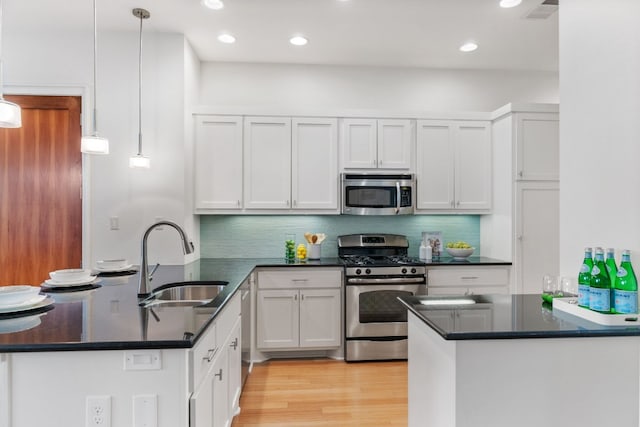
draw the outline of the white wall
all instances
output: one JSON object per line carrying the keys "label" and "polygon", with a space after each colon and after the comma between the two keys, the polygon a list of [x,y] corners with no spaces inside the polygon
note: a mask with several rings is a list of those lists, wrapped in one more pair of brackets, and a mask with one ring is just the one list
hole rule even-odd
{"label": "white wall", "polygon": [[560,216],[560,270],[563,275],[577,275],[585,246],[605,246],[631,249],[637,266],[640,261],[640,199],[638,191],[640,184],[640,119],[640,3],[636,0],[561,0],[560,5],[560,91],[562,101],[560,105]]}
{"label": "white wall", "polygon": [[490,112],[510,102],[558,103],[558,73],[544,72],[460,70],[405,68],[384,68],[340,66],[257,64],[208,62],[202,65],[201,101],[202,105],[231,106],[246,106],[287,110],[318,110],[322,111],[369,110],[404,112],[441,112],[474,111]]}
{"label": "white wall", "polygon": [[[197,223],[192,219],[190,201],[185,195],[191,185],[185,177],[188,152],[183,149],[187,133],[185,123],[186,102],[194,102],[197,85],[197,64],[182,35],[149,32],[143,38],[143,153],[151,158],[151,170],[136,170],[128,168],[128,158],[137,153],[138,129],[138,32],[100,33],[98,37],[99,52],[98,89],[98,130],[110,140],[110,156],[85,156],[85,174],[90,190],[85,189],[85,211],[88,221],[86,231],[90,237],[89,250],[85,252],[85,265],[94,265],[96,259],[125,257],[135,263],[139,263],[140,241],[144,229],[158,217],[182,224],[187,222],[187,234],[198,236]],[[30,34],[7,34],[5,38],[4,60],[7,65],[5,76],[8,93],[19,93],[30,87],[29,93],[55,93],[58,86],[60,95],[68,94],[68,86],[83,89],[89,94],[92,83],[92,37],[80,33]],[[150,239],[150,262],[179,265],[185,261],[177,233],[168,230],[153,233]],[[108,228],[110,216],[119,217],[120,229],[114,232]],[[88,124],[90,119],[85,111],[82,123]],[[196,253],[185,260],[198,257]]]}

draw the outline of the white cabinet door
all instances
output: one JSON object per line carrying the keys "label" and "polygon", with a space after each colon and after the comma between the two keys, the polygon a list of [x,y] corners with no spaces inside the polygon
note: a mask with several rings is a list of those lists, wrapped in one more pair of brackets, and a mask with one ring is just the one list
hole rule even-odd
{"label": "white cabinet door", "polygon": [[514,265],[516,282],[516,293],[539,293],[540,289],[542,276],[546,274],[559,275],[559,184],[555,182],[536,183],[524,182],[517,182],[516,187],[515,224],[516,237],[515,242],[515,261]]}
{"label": "white cabinet door", "polygon": [[341,298],[340,289],[301,289],[300,294],[300,347],[339,347],[341,343],[340,324],[341,326]]}
{"label": "white cabinet door", "polygon": [[242,387],[241,378],[241,322],[241,318],[239,317],[231,333],[227,343],[228,361],[228,387],[229,391],[228,393],[230,413],[230,418],[238,414],[240,410],[239,401]]}
{"label": "white cabinet door", "polygon": [[195,174],[194,181],[195,193],[194,197],[196,209],[240,209],[242,198],[242,179],[238,172],[242,170],[242,155],[243,137],[242,118],[234,116],[223,116],[205,115],[196,117],[195,124],[195,147],[194,160]]}
{"label": "white cabinet door", "polygon": [[411,169],[411,164],[412,124],[411,120],[398,119],[400,120],[384,119],[379,119],[377,122],[377,167],[387,169]]}
{"label": "white cabinet door", "polygon": [[245,209],[281,209],[290,207],[291,167],[291,122],[290,118],[270,117],[246,117],[244,121],[244,134],[245,138],[244,151],[244,181]]}
{"label": "white cabinet door", "polygon": [[455,197],[456,209],[475,210],[489,210],[491,206],[492,180],[491,160],[492,156],[491,129],[488,122],[462,122],[455,125],[453,136],[455,143]]}
{"label": "white cabinet door", "polygon": [[214,427],[214,412],[213,398],[214,392],[213,390],[216,379],[211,371],[205,378],[197,389],[192,395],[190,399],[190,408],[189,412],[190,418],[190,427]]}
{"label": "white cabinet door", "polygon": [[442,121],[420,120],[417,125],[417,169],[416,173],[417,185],[417,209],[428,209],[449,210],[454,208],[454,174],[453,162],[455,150],[453,144],[449,122]]}
{"label": "white cabinet door", "polygon": [[213,398],[212,402],[213,414],[213,427],[229,427],[231,419],[230,415],[229,396],[229,386],[228,351],[220,351],[213,364],[211,375],[213,376]]}
{"label": "white cabinet door", "polygon": [[559,115],[555,113],[517,113],[515,117],[516,123],[515,131],[516,149],[516,180],[559,180]]}
{"label": "white cabinet door", "polygon": [[268,349],[287,348],[298,347],[299,339],[299,313],[298,290],[259,290],[257,293],[258,298],[257,309],[257,348]]}
{"label": "white cabinet door", "polygon": [[338,209],[338,157],[337,120],[328,118],[294,118],[292,122],[292,180],[291,184],[292,196],[292,208],[297,209]]}
{"label": "white cabinet door", "polygon": [[342,166],[346,169],[353,168],[358,169],[377,168],[377,121],[374,119],[343,119],[341,129],[341,140]]}
{"label": "white cabinet door", "polygon": [[491,208],[492,179],[491,160],[491,129],[488,121],[452,121],[422,120],[418,122],[416,147],[417,155],[417,209],[456,211],[474,211],[485,212]]}
{"label": "white cabinet door", "polygon": [[429,319],[434,321],[436,325],[445,331],[450,331],[454,329],[455,310],[449,309],[439,309],[437,310],[431,310],[429,313]]}

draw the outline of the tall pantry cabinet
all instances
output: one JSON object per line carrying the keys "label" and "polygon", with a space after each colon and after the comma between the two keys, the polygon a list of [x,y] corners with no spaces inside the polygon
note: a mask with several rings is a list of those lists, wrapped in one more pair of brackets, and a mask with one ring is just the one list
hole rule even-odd
{"label": "tall pantry cabinet", "polygon": [[556,276],[559,272],[559,123],[558,104],[509,104],[495,112],[492,127],[492,135],[494,146],[494,208],[493,215],[480,218],[483,254],[491,257],[513,260],[512,293],[539,293],[543,275],[548,274]]}

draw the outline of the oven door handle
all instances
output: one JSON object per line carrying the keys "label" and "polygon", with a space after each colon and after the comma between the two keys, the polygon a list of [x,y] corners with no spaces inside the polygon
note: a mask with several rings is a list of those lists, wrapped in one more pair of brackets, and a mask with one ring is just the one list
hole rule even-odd
{"label": "oven door handle", "polygon": [[347,281],[348,284],[399,284],[397,283],[406,284],[425,284],[425,280],[422,278],[407,278],[397,277],[395,278],[348,278]]}

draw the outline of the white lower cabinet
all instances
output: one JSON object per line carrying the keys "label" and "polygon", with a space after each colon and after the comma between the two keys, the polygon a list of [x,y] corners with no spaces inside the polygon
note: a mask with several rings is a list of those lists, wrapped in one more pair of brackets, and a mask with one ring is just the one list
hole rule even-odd
{"label": "white lower cabinet", "polygon": [[258,273],[256,330],[257,348],[263,350],[327,349],[340,347],[341,343],[341,269],[320,269],[304,268],[297,271],[262,271]]}
{"label": "white lower cabinet", "polygon": [[239,399],[241,383],[241,365],[240,336],[241,327],[240,306],[240,296],[238,293],[220,315],[194,348],[192,352],[193,362],[193,380],[194,391],[191,395],[189,409],[191,427],[230,427],[233,416],[239,411]]}

